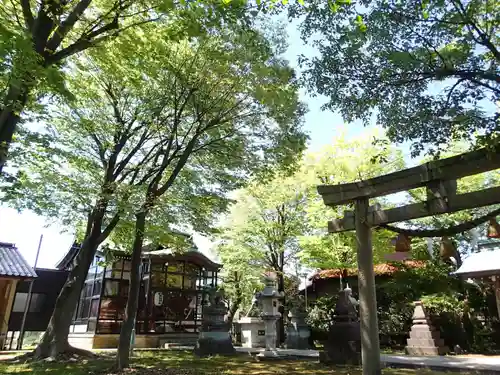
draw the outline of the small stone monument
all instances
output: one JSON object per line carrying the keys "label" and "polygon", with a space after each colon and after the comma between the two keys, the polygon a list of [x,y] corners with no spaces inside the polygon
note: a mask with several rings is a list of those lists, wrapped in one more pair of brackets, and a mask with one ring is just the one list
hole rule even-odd
{"label": "small stone monument", "polygon": [[440,337],[440,333],[432,326],[421,301],[414,302],[415,307],[413,317],[413,324],[410,333],[410,337],[407,341],[406,353],[410,355],[423,356],[433,356],[444,355],[449,352],[449,348],[444,345],[444,341]]}
{"label": "small stone monument", "polygon": [[279,300],[283,298],[284,294],[277,291],[275,278],[270,275],[265,275],[264,278],[265,287],[262,292],[256,293],[256,299],[261,303],[262,309],[261,317],[264,322],[265,328],[265,351],[260,353],[258,357],[278,357],[279,355],[276,349],[276,341],[277,337],[276,322],[281,316],[278,310]]}
{"label": "small stone monument", "polygon": [[310,349],[310,339],[311,333],[309,327],[305,321],[307,314],[306,312],[296,309],[292,309],[288,315],[289,321],[287,327],[287,333],[286,338],[285,345],[287,349]]}
{"label": "small stone monument", "polygon": [[351,294],[352,290],[347,286],[345,289],[339,292],[338,300],[332,317],[333,321],[328,334],[328,339],[324,346],[324,351],[320,353],[320,362],[331,364],[342,364],[357,365],[361,364],[361,344],[360,325],[356,308],[358,303]]}
{"label": "small stone monument", "polygon": [[221,297],[218,292],[211,290],[209,293],[209,301],[205,305],[203,309],[203,320],[201,329],[194,351],[195,354],[199,356],[208,356],[218,354],[233,354],[235,350],[232,344],[232,339],[229,330],[229,324],[225,319],[227,309],[223,302]]}

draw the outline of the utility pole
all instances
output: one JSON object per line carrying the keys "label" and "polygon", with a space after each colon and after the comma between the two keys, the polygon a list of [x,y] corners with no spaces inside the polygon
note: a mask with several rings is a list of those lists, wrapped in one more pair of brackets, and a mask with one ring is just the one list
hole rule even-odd
{"label": "utility pole", "polygon": [[[27,316],[31,303],[32,297],[32,293],[33,285],[35,280],[33,278],[30,282],[28,293],[24,311],[20,330],[20,334],[17,343],[17,350],[22,350],[22,345],[24,337],[25,331],[25,325]],[[43,239],[43,234],[41,234],[40,237],[37,251],[34,265],[34,269],[36,269],[39,257],[41,247]]]}

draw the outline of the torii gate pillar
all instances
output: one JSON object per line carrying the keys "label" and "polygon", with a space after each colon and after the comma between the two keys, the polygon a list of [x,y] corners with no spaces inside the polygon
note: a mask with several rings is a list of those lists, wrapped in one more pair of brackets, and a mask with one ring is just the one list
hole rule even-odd
{"label": "torii gate pillar", "polygon": [[360,315],[361,341],[363,375],[381,375],[380,355],[379,338],[375,284],[373,257],[371,228],[368,224],[367,215],[368,217],[369,202],[368,198],[361,198],[356,200],[355,205],[355,225],[357,244],[358,278]]}

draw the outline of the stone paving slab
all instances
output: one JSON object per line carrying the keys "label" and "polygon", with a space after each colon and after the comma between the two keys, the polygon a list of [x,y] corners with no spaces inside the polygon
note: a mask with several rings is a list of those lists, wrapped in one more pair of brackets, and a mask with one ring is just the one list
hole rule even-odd
{"label": "stone paving slab", "polygon": [[486,357],[488,356],[475,357],[436,356],[430,357],[418,356],[388,355],[381,355],[381,361],[385,366],[414,367],[435,369],[436,370],[442,369],[458,371],[466,371],[486,373],[492,373],[500,374],[500,356]]}

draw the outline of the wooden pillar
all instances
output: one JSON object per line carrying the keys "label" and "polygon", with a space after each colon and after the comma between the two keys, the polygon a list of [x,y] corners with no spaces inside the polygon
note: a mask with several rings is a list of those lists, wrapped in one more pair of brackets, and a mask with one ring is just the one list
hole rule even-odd
{"label": "wooden pillar", "polygon": [[16,293],[16,287],[18,280],[14,279],[0,279],[0,350],[3,350],[5,345],[8,331],[8,324]]}
{"label": "wooden pillar", "polygon": [[369,204],[368,198],[361,198],[356,201],[355,208],[355,221],[357,244],[358,276],[360,311],[361,342],[363,375],[381,375],[380,354],[378,324],[377,313],[373,256],[371,236],[371,229],[367,223],[367,219]]}
{"label": "wooden pillar", "polygon": [[495,278],[494,282],[494,286],[496,299],[497,312],[500,319],[500,276],[498,275],[497,275],[493,277]]}

